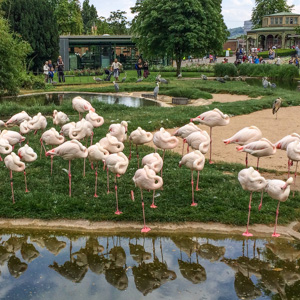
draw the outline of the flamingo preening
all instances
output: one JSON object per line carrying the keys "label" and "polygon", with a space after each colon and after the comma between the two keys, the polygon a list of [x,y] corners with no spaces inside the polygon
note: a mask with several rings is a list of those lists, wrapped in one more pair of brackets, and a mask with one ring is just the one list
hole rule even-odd
{"label": "flamingo preening", "polygon": [[92,106],[91,103],[79,96],[78,96],[72,99],[72,105],[73,109],[77,111],[79,114],[79,120],[81,120],[81,113],[92,111],[95,112],[95,110]]}

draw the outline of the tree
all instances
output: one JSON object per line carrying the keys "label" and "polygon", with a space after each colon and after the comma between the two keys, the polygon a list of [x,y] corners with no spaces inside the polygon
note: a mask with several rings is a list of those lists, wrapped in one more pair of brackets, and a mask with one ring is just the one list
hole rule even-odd
{"label": "tree", "polygon": [[22,40],[18,35],[13,35],[10,31],[9,26],[7,22],[4,18],[0,17],[0,83],[0,96],[5,94],[12,95],[17,94],[20,87],[22,83],[21,79],[26,70],[26,56],[30,53],[31,49],[30,45]]}
{"label": "tree", "polygon": [[53,8],[47,0],[4,0],[2,6],[4,13],[4,17],[8,20],[12,30],[15,32],[19,33],[23,40],[27,41],[30,44],[33,51],[27,58],[28,62],[31,62],[30,67],[34,70],[41,69],[45,61],[49,59],[57,59],[59,48],[59,38],[57,24]]}
{"label": "tree", "polygon": [[128,31],[127,27],[129,24],[128,20],[127,22],[126,12],[124,11],[117,10],[110,13],[110,17],[107,20],[108,23],[111,30],[113,34],[118,35],[123,35],[128,33]]}
{"label": "tree", "polygon": [[105,18],[106,17],[99,17],[96,22],[96,33],[100,35],[107,34],[113,34],[113,32],[109,24]]}
{"label": "tree", "polygon": [[166,0],[146,0],[132,9],[132,13],[139,13],[133,20],[132,28],[133,38],[139,49],[145,57],[157,57],[174,56],[177,64],[177,74],[180,74],[182,58],[189,55],[198,56],[206,54],[209,52],[219,52],[227,38],[228,34],[221,12],[221,0],[208,0],[204,1],[198,0],[172,1]]}
{"label": "tree", "polygon": [[262,20],[264,16],[277,13],[284,12],[291,12],[294,6],[295,5],[288,5],[286,0],[255,0],[255,6],[252,11],[252,15],[251,20],[255,28],[259,28],[262,27]]}
{"label": "tree", "polygon": [[84,34],[90,34],[92,31],[92,27],[95,26],[96,26],[96,24],[98,17],[97,11],[94,5],[90,5],[89,2],[89,0],[84,0],[82,7],[81,13],[83,22],[83,30]]}

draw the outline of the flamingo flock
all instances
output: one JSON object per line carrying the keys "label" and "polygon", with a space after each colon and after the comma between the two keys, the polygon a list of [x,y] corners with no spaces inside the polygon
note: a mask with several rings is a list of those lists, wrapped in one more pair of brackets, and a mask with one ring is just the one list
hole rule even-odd
{"label": "flamingo flock", "polygon": [[[75,97],[72,101],[72,106],[79,114],[79,122],[71,122],[68,116],[64,112],[53,110],[53,125],[60,127],[60,132],[53,127],[45,131],[48,123],[46,117],[39,113],[32,118],[24,111],[12,116],[6,123],[0,121],[1,128],[5,128],[0,134],[0,154],[5,155],[4,162],[10,173],[12,196],[13,203],[15,203],[13,180],[13,172],[24,172],[25,192],[29,192],[27,185],[26,168],[37,159],[37,153],[27,143],[22,148],[21,143],[27,140],[25,136],[32,132],[36,135],[38,131],[42,131],[40,139],[41,146],[40,159],[44,150],[46,156],[51,158],[51,167],[50,174],[53,175],[53,159],[56,155],[69,162],[68,176],[69,180],[69,196],[72,197],[72,184],[71,161],[77,159],[84,159],[83,177],[85,174],[85,162],[87,158],[95,174],[95,182],[94,197],[98,199],[98,176],[99,162],[103,164],[103,168],[107,173],[107,193],[110,193],[109,182],[109,172],[114,174],[116,206],[115,215],[122,215],[118,195],[118,178],[126,173],[130,163],[131,155],[131,144],[136,145],[137,169],[132,180],[136,187],[140,188],[144,225],[141,232],[145,233],[151,230],[146,224],[145,208],[143,191],[153,191],[152,203],[149,208],[155,209],[159,206],[155,205],[155,191],[163,188],[163,169],[165,157],[165,151],[175,149],[179,143],[179,136],[182,140],[182,156],[178,167],[185,166],[191,171],[191,189],[192,199],[191,206],[195,208],[198,204],[195,200],[195,190],[199,192],[199,181],[200,173],[205,167],[205,154],[209,152],[209,164],[212,164],[212,128],[218,126],[227,126],[230,122],[230,117],[216,108],[205,112],[194,118],[191,118],[189,123],[181,127],[172,134],[163,128],[153,134],[140,127],[128,134],[128,122],[124,121],[120,123],[110,125],[107,134],[93,145],[94,131],[104,124],[104,118],[97,114],[91,103],[80,97]],[[273,236],[280,236],[276,231],[278,219],[280,202],[284,202],[289,198],[291,184],[296,181],[298,161],[300,161],[300,135],[293,133],[283,138],[274,144],[264,137],[258,127],[250,126],[241,129],[231,137],[223,141],[225,145],[237,144],[236,151],[246,153],[245,168],[238,175],[238,179],[243,189],[250,192],[247,228],[243,235],[248,237],[253,235],[249,232],[249,225],[253,192],[261,192],[260,210],[262,206],[263,195],[266,191],[270,197],[278,201],[278,206],[276,212],[275,226]],[[288,158],[288,180],[266,180],[258,171],[260,158],[270,156],[276,153],[276,149],[285,150]],[[146,144],[151,142],[155,145],[155,151],[143,157],[140,165],[138,146]],[[257,157],[257,171],[252,167],[248,167],[248,154]],[[123,152],[129,134],[130,149],[128,158]],[[289,177],[291,165],[296,161],[296,167],[294,179]],[[196,125],[192,122],[198,122],[202,125],[209,127],[210,133]],[[9,126],[19,126],[20,132],[9,130]],[[194,171],[197,171],[197,179],[196,190],[194,187]],[[16,144],[21,145],[16,155],[13,151]],[[56,147],[47,151],[46,146]],[[163,150],[162,158],[157,149]],[[184,144],[188,144],[185,155]],[[135,194],[131,190],[132,200]],[[85,113],[85,118],[81,115]]]}

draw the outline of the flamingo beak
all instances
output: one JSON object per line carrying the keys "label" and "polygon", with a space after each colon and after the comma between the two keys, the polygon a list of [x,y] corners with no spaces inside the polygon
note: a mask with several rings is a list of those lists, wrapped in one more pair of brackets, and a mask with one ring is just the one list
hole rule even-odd
{"label": "flamingo beak", "polygon": [[276,148],[279,149],[281,149],[281,143],[278,143]]}

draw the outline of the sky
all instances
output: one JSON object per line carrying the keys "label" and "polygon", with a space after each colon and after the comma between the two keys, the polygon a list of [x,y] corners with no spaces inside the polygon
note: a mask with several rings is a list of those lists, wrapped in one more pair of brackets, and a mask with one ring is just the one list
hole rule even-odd
{"label": "sky", "polygon": [[[255,0],[223,0],[222,9],[223,14],[225,22],[228,28],[233,28],[243,26],[245,20],[249,20],[251,17],[252,8],[254,7]],[[90,4],[94,4],[97,9],[99,16],[109,17],[111,11],[122,10],[127,12],[127,17],[130,21],[133,17],[130,11],[130,7],[134,7],[136,0],[118,0],[108,1],[90,0]],[[300,0],[288,0],[288,4],[295,4],[294,12],[300,13]],[[83,2],[83,0],[80,1]]]}

